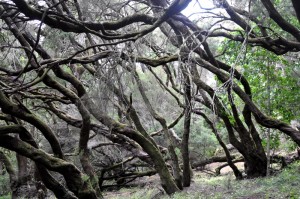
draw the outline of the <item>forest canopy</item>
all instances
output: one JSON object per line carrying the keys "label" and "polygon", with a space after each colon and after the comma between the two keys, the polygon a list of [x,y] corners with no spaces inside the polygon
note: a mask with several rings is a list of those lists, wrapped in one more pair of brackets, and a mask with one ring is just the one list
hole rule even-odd
{"label": "forest canopy", "polygon": [[[162,188],[169,195],[190,186],[194,168],[207,164],[211,161],[227,162],[237,179],[263,177],[270,174],[270,151],[285,148],[294,149],[300,146],[300,3],[296,0],[242,0],[238,1],[216,0],[211,1],[173,0],[85,0],[0,0],[0,59],[0,169],[6,170],[9,180],[10,191],[13,198],[37,196],[43,198],[50,193],[59,198],[103,198],[102,193],[106,188],[126,186],[140,177],[158,174]],[[244,173],[234,164],[237,160],[245,163]],[[22,191],[23,185],[32,185],[30,193]],[[214,156],[217,148],[222,149],[223,157]],[[239,155],[230,154],[231,145]],[[203,2],[210,2],[209,8]]]}

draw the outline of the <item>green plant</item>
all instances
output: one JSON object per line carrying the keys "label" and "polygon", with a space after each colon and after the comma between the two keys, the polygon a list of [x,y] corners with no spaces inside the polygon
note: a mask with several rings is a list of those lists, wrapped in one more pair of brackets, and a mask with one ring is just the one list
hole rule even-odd
{"label": "green plant", "polygon": [[0,199],[11,199],[11,197],[12,199],[11,194],[7,194],[9,195],[0,196]]}
{"label": "green plant", "polygon": [[10,191],[9,182],[9,178],[7,174],[5,175],[0,175],[0,196],[3,195],[8,195]]}

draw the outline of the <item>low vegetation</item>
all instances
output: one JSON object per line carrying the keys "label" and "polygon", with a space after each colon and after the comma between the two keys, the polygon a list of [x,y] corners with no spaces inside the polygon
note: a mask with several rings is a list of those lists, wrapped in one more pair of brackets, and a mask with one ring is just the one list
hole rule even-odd
{"label": "low vegetation", "polygon": [[148,199],[156,198],[169,199],[226,199],[261,199],[274,198],[279,199],[284,198],[295,199],[300,198],[300,161],[299,161],[290,165],[281,171],[269,177],[240,180],[242,181],[236,180],[232,173],[226,175],[214,177],[210,176],[201,172],[195,173],[194,181],[190,187],[184,191],[173,195],[172,196],[162,195],[161,188],[157,185],[148,185],[145,187],[141,187],[122,189],[116,192],[106,192],[103,194],[112,199],[121,199],[125,198],[132,199],[141,199],[139,198]]}

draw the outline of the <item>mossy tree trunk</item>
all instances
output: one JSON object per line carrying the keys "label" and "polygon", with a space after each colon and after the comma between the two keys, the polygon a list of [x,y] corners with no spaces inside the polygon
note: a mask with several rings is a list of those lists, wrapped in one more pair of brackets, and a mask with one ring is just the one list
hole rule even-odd
{"label": "mossy tree trunk", "polygon": [[139,132],[128,126],[124,124],[117,122],[98,109],[95,103],[86,95],[82,100],[89,111],[98,121],[105,125],[109,127],[113,133],[124,135],[137,142],[150,157],[151,158],[158,173],[159,174],[162,186],[167,194],[172,194],[180,190],[179,189],[174,180],[168,169],[163,157],[159,150],[152,142],[153,141],[148,139]]}
{"label": "mossy tree trunk", "polygon": [[[248,128],[248,130],[245,126],[241,120],[240,120],[238,112],[233,100],[231,97],[232,96],[230,92],[228,94],[231,107],[233,115],[232,118],[234,121],[233,123],[230,121],[229,116],[226,110],[223,106],[220,100],[211,87],[206,84],[201,80],[196,67],[192,67],[192,75],[194,83],[200,88],[203,89],[202,95],[204,100],[203,103],[205,106],[215,112],[216,115],[222,119],[227,130],[230,143],[245,157],[245,162],[249,157],[249,161],[253,161],[253,165],[263,165],[266,164],[266,156],[263,148],[261,142],[260,138],[252,122],[251,117],[251,114],[249,119],[249,115],[247,111],[247,106],[243,111],[243,115],[246,121]],[[247,176],[251,178],[252,177],[257,177],[257,175],[261,176],[265,176],[266,172],[266,167],[260,166],[260,171],[256,170],[252,165],[247,171]],[[206,93],[211,97],[211,102],[206,95]],[[238,136],[233,132],[236,131],[238,135],[239,139],[236,137]],[[241,175],[237,173],[238,176]],[[211,103],[214,102],[214,104]]]}
{"label": "mossy tree trunk", "polygon": [[184,79],[184,94],[185,102],[184,123],[184,127],[181,146],[181,151],[183,163],[183,186],[185,187],[189,187],[191,183],[191,169],[190,160],[189,155],[190,157],[189,150],[189,146],[190,128],[191,124],[192,106],[192,95],[191,90],[192,90],[191,86],[191,82],[188,70],[186,66],[182,66],[183,73]]}

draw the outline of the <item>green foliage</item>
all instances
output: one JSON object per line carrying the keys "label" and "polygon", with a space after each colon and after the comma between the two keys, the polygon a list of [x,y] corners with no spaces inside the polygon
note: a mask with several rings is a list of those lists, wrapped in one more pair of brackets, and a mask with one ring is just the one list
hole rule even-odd
{"label": "green foliage", "polygon": [[62,53],[67,50],[67,49],[69,45],[69,41],[68,36],[69,38],[70,33],[64,32],[59,31],[50,29],[51,28],[46,27],[45,30],[49,32],[45,38],[43,44],[46,47],[50,49],[54,49],[54,51],[57,51],[53,53]]}
{"label": "green foliage", "polygon": [[281,143],[279,149],[282,150],[290,152],[295,151],[298,146],[293,140],[289,139],[285,140],[287,141]]}
{"label": "green foliage", "polygon": [[[280,139],[279,133],[275,132],[273,132],[270,137],[270,148],[273,149],[278,149],[280,145],[281,144]],[[264,138],[263,137],[262,142],[263,147],[265,147],[266,149],[267,145],[267,140],[268,139]]]}
{"label": "green foliage", "polygon": [[[241,47],[241,43],[224,41],[223,44],[218,48],[220,50],[226,47],[227,51],[223,58],[228,64],[233,66],[245,76],[251,87],[253,100],[263,112],[269,116],[283,121],[288,123],[292,120],[299,119],[300,115],[300,92],[299,69],[300,63],[298,59],[293,58],[293,54],[288,54],[283,56],[279,56],[264,49],[257,47],[252,47],[248,46],[247,51],[243,58],[238,60]],[[279,148],[281,143],[279,135],[277,131],[271,133],[271,141],[270,139],[271,148],[275,149]],[[239,107],[242,101],[233,94],[237,106]],[[228,100],[223,96],[222,101],[226,104],[228,104]],[[262,136],[263,145],[266,146],[266,138]],[[294,143],[290,146],[284,146],[284,148],[294,148]],[[266,131],[263,127],[260,132]],[[232,123],[234,118],[229,118]]]}
{"label": "green foliage", "polygon": [[[226,62],[233,65],[236,64],[236,69],[242,72],[251,86],[252,92],[252,96],[255,102],[269,115],[278,119],[281,119],[287,122],[300,116],[300,104],[299,106],[300,96],[299,77],[297,77],[295,71],[297,71],[300,65],[299,60],[294,60],[287,56],[279,56],[258,47],[249,47],[245,59],[241,61],[236,59],[238,55],[240,47],[240,44],[235,42],[227,42],[223,44],[226,45],[228,50],[224,58]],[[267,102],[270,98],[270,104]]]}
{"label": "green foliage", "polygon": [[[204,120],[200,117],[196,116],[192,116],[192,121],[193,125],[191,126],[190,137],[190,149],[193,153],[193,151],[197,153],[197,159],[206,158],[213,156],[216,150],[216,149],[219,145],[215,136]],[[175,132],[178,132],[180,138],[182,136],[183,128],[183,123],[184,123],[183,119],[182,119],[175,128]]]}
{"label": "green foliage", "polygon": [[[1,171],[0,169],[0,199],[3,198],[11,198],[10,194],[9,196],[11,190],[10,187],[10,181],[9,176],[4,166],[3,167]],[[17,162],[16,157],[14,152],[11,152],[5,149],[1,151],[8,157],[11,162],[11,163],[14,167],[15,170],[17,166]],[[1,161],[0,163],[1,165]]]}
{"label": "green foliage", "polygon": [[0,199],[8,198],[9,197],[4,197],[4,196],[9,194],[10,190],[10,188],[9,184],[10,186],[9,177],[7,173],[3,175],[0,175]]}
{"label": "green foliage", "polygon": [[4,43],[8,38],[7,34],[3,32],[0,32],[0,43]]}
{"label": "green foliage", "polygon": [[2,196],[0,196],[0,199],[11,199],[12,198],[10,194]]}

